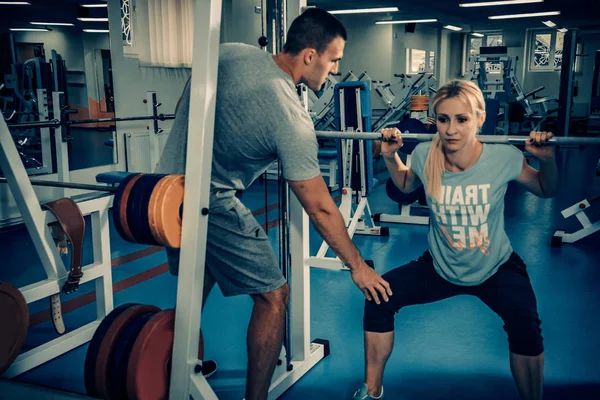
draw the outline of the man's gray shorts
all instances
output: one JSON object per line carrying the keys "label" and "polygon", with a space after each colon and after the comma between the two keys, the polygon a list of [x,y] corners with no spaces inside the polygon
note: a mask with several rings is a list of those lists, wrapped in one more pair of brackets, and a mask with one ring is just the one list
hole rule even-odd
{"label": "man's gray shorts", "polygon": [[[267,235],[252,214],[250,210],[238,201],[232,210],[221,213],[209,213],[205,276],[205,297],[216,280],[224,296],[230,296],[244,294],[257,294],[268,293],[281,287],[286,283]],[[179,255],[179,249],[167,249],[170,273],[174,275],[178,275]]]}

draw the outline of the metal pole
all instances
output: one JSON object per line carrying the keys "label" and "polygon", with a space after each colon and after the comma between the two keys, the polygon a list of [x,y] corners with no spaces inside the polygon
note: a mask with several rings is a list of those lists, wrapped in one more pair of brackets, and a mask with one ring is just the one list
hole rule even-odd
{"label": "metal pole", "polygon": [[[42,186],[53,187],[66,188],[86,190],[90,190],[112,192],[116,192],[117,188],[116,187],[96,185],[75,183],[68,182],[54,181],[34,180],[30,180],[31,184],[35,186]],[[8,183],[8,179],[0,176],[0,183]]]}
{"label": "metal pole", "polygon": [[[383,140],[383,136],[379,133],[371,132],[351,132],[329,131],[316,131],[317,138],[340,139],[365,140]],[[600,138],[592,137],[554,137],[546,143],[556,145],[600,145]],[[529,140],[529,136],[505,136],[483,135],[477,135],[478,140],[484,143],[517,144],[523,145]],[[433,134],[417,134],[406,133],[398,135],[403,141],[416,142],[422,142],[431,141],[435,135]]]}

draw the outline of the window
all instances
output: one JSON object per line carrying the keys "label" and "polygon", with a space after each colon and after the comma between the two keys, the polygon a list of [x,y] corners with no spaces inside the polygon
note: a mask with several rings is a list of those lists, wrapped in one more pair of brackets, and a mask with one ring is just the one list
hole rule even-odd
{"label": "window", "polygon": [[426,50],[414,49],[407,49],[407,73],[417,73],[421,72],[434,73],[435,71],[435,52]]}
{"label": "window", "polygon": [[486,39],[486,46],[490,47],[493,46],[502,46],[503,44],[503,38],[502,34],[490,34],[485,37]]}
{"label": "window", "polygon": [[485,46],[489,47],[494,46],[503,46],[503,33],[489,33],[481,37],[472,36],[468,36],[468,57],[480,54],[480,47]]}
{"label": "window", "polygon": [[121,0],[121,28],[123,43],[124,46],[132,46],[131,18],[131,7],[130,0]]}
{"label": "window", "polygon": [[564,39],[564,33],[553,30],[551,31],[532,31],[530,54],[530,71],[559,70],[562,64],[562,55]]}

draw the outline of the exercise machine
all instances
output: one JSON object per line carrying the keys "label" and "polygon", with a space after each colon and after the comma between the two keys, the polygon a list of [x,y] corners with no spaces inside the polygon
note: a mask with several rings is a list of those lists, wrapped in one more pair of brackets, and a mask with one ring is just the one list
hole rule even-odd
{"label": "exercise machine", "polygon": [[560,247],[562,243],[573,243],[591,235],[600,230],[600,220],[592,223],[589,217],[586,213],[586,209],[588,213],[591,206],[600,204],[600,196],[589,199],[585,199],[565,209],[561,213],[565,219],[575,216],[582,226],[581,228],[574,232],[569,233],[564,230],[557,230],[553,235],[551,241],[551,247]]}
{"label": "exercise machine", "polygon": [[[341,203],[339,207],[351,239],[355,234],[381,236],[389,236],[389,230],[375,225],[368,200],[368,194],[373,185],[372,143],[359,140],[343,140],[338,142],[338,148],[341,154],[342,178]],[[356,81],[354,82],[343,82],[335,85],[335,96],[336,114],[340,131],[345,132],[362,132],[371,125],[369,86],[367,82]],[[348,269],[337,256],[328,258],[327,254],[329,247],[327,243],[323,242],[315,257],[311,257],[311,266],[330,269]]]}

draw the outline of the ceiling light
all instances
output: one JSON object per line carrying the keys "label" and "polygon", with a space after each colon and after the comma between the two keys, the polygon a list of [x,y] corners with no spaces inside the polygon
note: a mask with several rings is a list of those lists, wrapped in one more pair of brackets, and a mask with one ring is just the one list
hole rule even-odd
{"label": "ceiling light", "polygon": [[519,4],[536,3],[540,3],[545,0],[507,0],[505,1],[491,1],[487,2],[467,3],[459,4],[460,7],[476,7],[495,6],[499,6]]}
{"label": "ceiling light", "polygon": [[78,20],[84,22],[108,22],[109,19],[107,18],[95,18],[83,17],[79,17]]}
{"label": "ceiling light", "polygon": [[29,23],[33,25],[52,26],[74,26],[74,24],[72,23],[68,23],[50,22],[31,22]]}
{"label": "ceiling light", "polygon": [[29,2],[17,1],[12,2],[8,1],[0,1],[0,5],[31,5]]}
{"label": "ceiling light", "polygon": [[484,35],[479,33],[471,33],[472,36],[480,37],[484,37]]}
{"label": "ceiling light", "polygon": [[388,21],[377,21],[376,24],[403,24],[416,23],[420,23],[437,22],[437,19],[423,19],[419,20],[406,20],[396,21],[392,20]]}
{"label": "ceiling light", "polygon": [[80,6],[82,7],[89,8],[106,8],[107,6],[107,4],[84,4]]}
{"label": "ceiling light", "polygon": [[521,18],[534,17],[545,16],[556,15],[560,15],[561,11],[552,11],[548,12],[529,13],[519,14],[505,15],[491,16],[487,17],[492,20],[505,19]]}
{"label": "ceiling light", "polygon": [[461,31],[462,29],[463,28],[451,25],[444,25],[446,26],[442,26],[446,29],[448,29],[454,31]]}
{"label": "ceiling light", "polygon": [[565,33],[569,30],[566,28],[558,28],[557,30],[562,33]]}
{"label": "ceiling light", "polygon": [[94,33],[109,33],[109,30],[107,29],[83,29],[83,32]]}
{"label": "ceiling light", "polygon": [[556,25],[555,23],[549,20],[547,21],[542,21],[543,24],[549,27],[555,27]]}
{"label": "ceiling light", "polygon": [[23,31],[42,32],[46,32],[50,31],[50,29],[36,28],[10,28],[10,31]]}
{"label": "ceiling light", "polygon": [[396,12],[400,10],[396,7],[386,7],[382,8],[375,8],[357,9],[339,10],[329,11],[330,14],[353,14],[368,13],[391,12]]}

